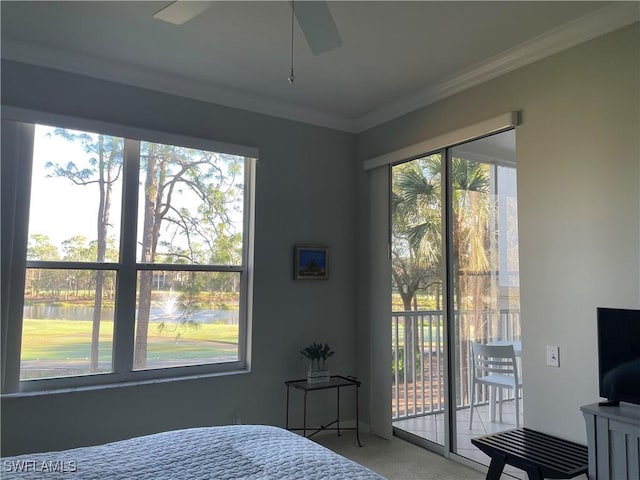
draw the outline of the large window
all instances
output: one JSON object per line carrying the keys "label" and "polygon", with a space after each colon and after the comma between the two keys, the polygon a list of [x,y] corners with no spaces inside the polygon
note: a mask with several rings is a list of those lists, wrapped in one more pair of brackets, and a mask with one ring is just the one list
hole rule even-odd
{"label": "large window", "polygon": [[[11,284],[3,347],[9,347],[3,379],[4,391],[27,390],[240,370],[247,367],[248,307],[250,303],[250,275],[252,178],[255,158],[221,151],[204,141],[156,142],[162,135],[152,134],[153,141],[124,138],[93,131],[82,131],[54,126],[24,125],[31,138],[10,138],[6,141],[33,146],[7,156],[3,138],[3,170],[30,181],[17,181],[12,232],[3,232],[3,242],[10,240],[14,252],[25,252],[24,260],[14,259],[2,268],[11,270],[10,278],[25,281]],[[8,210],[3,205],[3,230]],[[20,201],[29,205],[20,214]],[[10,348],[19,341],[20,349]]]}

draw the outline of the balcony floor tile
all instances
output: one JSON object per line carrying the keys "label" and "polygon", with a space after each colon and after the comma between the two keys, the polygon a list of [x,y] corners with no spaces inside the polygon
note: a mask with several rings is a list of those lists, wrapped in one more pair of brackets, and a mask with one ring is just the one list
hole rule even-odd
{"label": "balcony floor tile", "polygon": [[[499,414],[496,410],[496,421],[492,422],[490,418],[490,408],[487,404],[474,408],[472,429],[469,428],[469,407],[457,410],[456,414],[457,440],[458,454],[484,465],[489,466],[490,458],[470,443],[473,437],[515,428],[515,405],[513,401],[505,401],[503,405],[502,423],[499,419]],[[444,413],[439,413],[393,421],[393,426],[438,444],[444,444]],[[526,479],[526,474],[520,470],[506,466],[504,472],[520,479]],[[520,425],[524,426],[522,408],[520,414]]]}

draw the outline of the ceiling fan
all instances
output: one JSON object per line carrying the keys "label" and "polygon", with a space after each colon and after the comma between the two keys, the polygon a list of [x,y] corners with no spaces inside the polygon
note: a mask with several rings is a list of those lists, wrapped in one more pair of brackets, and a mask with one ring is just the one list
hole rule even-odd
{"label": "ceiling fan", "polygon": [[[295,2],[291,1],[290,3],[298,23],[313,55],[319,55],[335,49],[342,45],[342,41],[326,1],[303,1]],[[174,24],[180,25],[199,15],[211,7],[216,1],[198,1],[176,0],[154,14],[154,18]]]}

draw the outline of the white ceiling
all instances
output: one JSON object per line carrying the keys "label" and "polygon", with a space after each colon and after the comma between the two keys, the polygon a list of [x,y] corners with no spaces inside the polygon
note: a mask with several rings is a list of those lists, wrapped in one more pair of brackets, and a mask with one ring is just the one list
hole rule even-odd
{"label": "white ceiling", "polygon": [[296,82],[288,84],[290,55],[291,15],[290,2],[215,2],[208,10],[181,26],[153,19],[153,14],[171,2],[167,1],[68,2],[1,2],[1,57],[41,65],[259,112],[349,131],[360,131],[556,52],[639,20],[638,2],[518,1],[486,2],[405,2],[391,1],[328,2],[343,43],[338,49],[313,57],[297,25],[294,31]]}

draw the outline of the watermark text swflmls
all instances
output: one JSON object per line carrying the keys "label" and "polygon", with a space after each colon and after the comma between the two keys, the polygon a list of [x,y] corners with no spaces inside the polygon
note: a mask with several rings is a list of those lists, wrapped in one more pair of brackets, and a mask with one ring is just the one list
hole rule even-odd
{"label": "watermark text swflmls", "polygon": [[51,473],[55,472],[60,473],[72,473],[77,471],[77,465],[76,461],[50,460],[3,460],[3,468],[5,472],[28,472]]}

